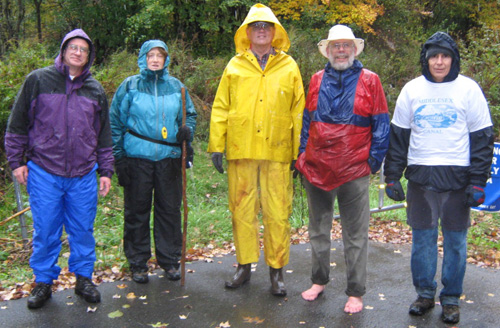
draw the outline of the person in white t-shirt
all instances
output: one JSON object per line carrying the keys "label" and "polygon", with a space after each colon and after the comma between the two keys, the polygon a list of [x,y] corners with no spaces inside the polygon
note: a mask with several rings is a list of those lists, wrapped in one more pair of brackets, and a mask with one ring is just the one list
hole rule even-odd
{"label": "person in white t-shirt", "polygon": [[484,202],[484,187],[489,176],[493,152],[493,129],[487,102],[478,83],[460,74],[460,55],[456,44],[450,36],[443,32],[437,32],[426,41],[422,48],[420,59],[422,67],[422,75],[407,83],[399,95],[391,124],[390,143],[385,161],[386,193],[393,200],[402,201],[406,198],[400,181],[403,171],[408,182],[407,193],[407,222],[412,228],[413,237],[411,261],[412,279],[419,298],[410,305],[409,314],[422,315],[434,307],[437,284],[435,280],[438,250],[437,245],[439,219],[442,231],[444,255],[441,281],[443,285],[439,296],[442,307],[441,320],[447,323],[456,323],[460,320],[459,304],[465,273],[467,253],[467,232],[470,225],[470,207],[478,206]]}

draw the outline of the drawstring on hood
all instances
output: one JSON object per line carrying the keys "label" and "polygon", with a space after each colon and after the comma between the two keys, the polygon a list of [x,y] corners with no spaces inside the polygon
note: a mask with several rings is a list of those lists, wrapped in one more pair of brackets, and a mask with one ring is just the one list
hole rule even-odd
{"label": "drawstring on hood", "polygon": [[436,32],[423,44],[420,56],[420,61],[422,68],[422,73],[427,80],[431,82],[436,82],[433,78],[429,70],[428,59],[433,55],[440,53],[444,53],[450,55],[452,58],[452,62],[449,74],[444,78],[443,82],[449,82],[455,80],[458,76],[460,72],[460,57],[457,45],[453,39],[446,33],[442,32]]}

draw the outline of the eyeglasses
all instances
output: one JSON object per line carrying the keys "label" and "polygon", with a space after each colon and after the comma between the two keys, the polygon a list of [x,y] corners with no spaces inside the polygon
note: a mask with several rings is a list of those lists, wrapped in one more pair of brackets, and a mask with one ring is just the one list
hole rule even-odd
{"label": "eyeglasses", "polygon": [[79,49],[81,53],[86,54],[88,54],[90,48],[86,47],[79,46],[75,44],[71,44],[67,46],[71,51],[75,52],[79,51],[77,50]]}
{"label": "eyeglasses", "polygon": [[353,47],[354,45],[353,43],[349,43],[345,42],[343,43],[331,43],[330,46],[331,46],[337,50],[340,50],[341,48],[345,49],[349,49]]}
{"label": "eyeglasses", "polygon": [[156,58],[160,60],[164,59],[166,57],[161,53],[156,53],[158,54],[152,53],[148,53],[147,55],[147,59],[152,59]]}
{"label": "eyeglasses", "polygon": [[264,29],[265,31],[269,31],[270,29],[274,27],[274,23],[266,22],[254,22],[248,25],[253,29],[257,30]]}

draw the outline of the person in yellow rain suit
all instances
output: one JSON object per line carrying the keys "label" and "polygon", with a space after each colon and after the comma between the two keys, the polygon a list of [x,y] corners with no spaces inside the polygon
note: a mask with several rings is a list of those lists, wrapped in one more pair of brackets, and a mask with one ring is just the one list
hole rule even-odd
{"label": "person in yellow rain suit", "polygon": [[278,296],[286,296],[286,290],[283,279],[282,268],[289,262],[290,226],[288,221],[291,211],[293,191],[292,186],[292,171],[298,152],[303,109],[305,101],[302,81],[299,69],[294,59],[285,53],[290,45],[288,35],[269,7],[259,4],[255,4],[234,36],[237,54],[230,61],[224,70],[212,108],[208,152],[212,154],[213,164],[220,173],[224,173],[222,161],[224,149],[226,153],[229,191],[229,206],[232,214],[233,234],[238,264],[236,272],[230,281],[225,282],[226,288],[237,288],[251,279],[251,263],[258,262],[260,253],[258,213],[261,206],[264,229],[264,252],[266,263],[270,268],[271,294]]}

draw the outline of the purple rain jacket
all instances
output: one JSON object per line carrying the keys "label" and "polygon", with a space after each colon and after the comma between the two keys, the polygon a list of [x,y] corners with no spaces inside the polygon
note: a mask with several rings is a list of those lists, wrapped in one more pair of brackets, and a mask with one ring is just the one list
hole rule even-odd
{"label": "purple rain jacket", "polygon": [[[56,58],[54,65],[33,71],[27,77],[18,93],[9,118],[5,138],[5,148],[8,161],[12,170],[26,164],[26,160],[32,161],[51,174],[66,177],[80,177],[90,172],[97,162],[100,176],[111,177],[113,173],[112,143],[107,99],[103,88],[100,83],[93,78],[89,70],[95,58],[95,50],[90,39],[82,29],[75,29],[66,35],[61,44],[60,53]],[[63,51],[68,41],[76,37],[84,39],[88,42],[90,49],[88,62],[85,66],[81,75],[71,80],[68,66],[63,63]]]}

